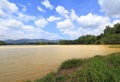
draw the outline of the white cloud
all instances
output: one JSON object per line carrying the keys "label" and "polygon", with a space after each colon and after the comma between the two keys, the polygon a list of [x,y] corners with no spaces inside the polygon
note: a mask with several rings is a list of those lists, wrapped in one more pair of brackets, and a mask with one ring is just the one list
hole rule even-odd
{"label": "white cloud", "polygon": [[70,13],[62,6],[57,6],[56,8],[56,12],[63,16],[66,16],[64,17],[68,18],[68,15],[66,14]]}
{"label": "white cloud", "polygon": [[66,20],[58,22],[57,23],[57,28],[63,33],[61,34],[67,35],[71,37],[73,38],[71,39],[75,38],[74,39],[78,38],[81,34],[81,32],[77,29],[74,28],[74,24],[73,23],[70,19],[66,19]]}
{"label": "white cloud", "polygon": [[94,34],[97,35],[101,33],[101,31],[102,33],[104,29],[107,24],[109,24],[110,20],[108,17],[99,16],[97,15],[93,15],[92,13],[88,13],[90,14],[84,16],[80,16],[78,19],[78,21],[82,29],[86,29],[86,33],[90,34]]}
{"label": "white cloud", "polygon": [[62,19],[60,17],[50,16],[51,17],[47,18],[47,21],[51,22],[56,21]]}
{"label": "white cloud", "polygon": [[[104,29],[106,25],[108,25],[110,23],[110,19],[107,17],[100,16],[96,15],[94,15],[91,13],[87,14],[88,15],[78,17],[77,15],[73,16],[73,19],[71,16],[71,19],[67,19],[63,21],[57,22],[57,28],[59,28],[62,33],[68,35],[73,38],[75,38],[73,39],[77,38],[82,35],[90,34],[94,35],[98,35],[103,32]],[[79,25],[78,25],[74,26],[72,19],[73,20],[77,20]],[[72,11],[72,15],[73,13],[75,11]],[[75,27],[77,26],[77,28]]]}
{"label": "white cloud", "polygon": [[[26,38],[27,35],[28,36],[26,33],[30,33],[34,31],[34,27],[29,25],[26,25],[19,21],[14,19],[6,19],[8,20],[4,19],[0,19],[0,30],[1,28],[0,33],[0,40],[11,39],[15,39]],[[31,38],[29,37],[28,37],[27,38]]]}
{"label": "white cloud", "polygon": [[52,10],[54,8],[48,0],[44,0],[44,1],[40,3],[45,6],[47,8],[51,9]]}
{"label": "white cloud", "polygon": [[72,21],[73,20],[67,19],[66,20],[57,22],[57,27],[62,33],[63,34],[67,35],[71,37],[72,37],[72,40],[74,38],[75,39],[81,35],[82,34],[79,30],[74,28],[74,25]]}
{"label": "white cloud", "polygon": [[76,14],[74,9],[71,9],[71,12],[70,17],[73,21],[78,19],[78,16]]}
{"label": "white cloud", "polygon": [[76,31],[74,31],[74,25],[71,20],[67,19],[66,20],[57,22],[57,27],[62,33],[63,34],[68,35],[72,37],[76,37]]}
{"label": "white cloud", "polygon": [[41,34],[41,38],[52,40],[56,40],[60,38],[59,37],[57,34],[46,31],[42,31]]}
{"label": "white cloud", "polygon": [[27,22],[31,20],[33,20],[33,21],[37,18],[34,16],[30,16],[25,14],[19,13],[17,19],[23,21]]}
{"label": "white cloud", "polygon": [[112,23],[113,25],[119,23],[120,23],[120,20],[114,20]]}
{"label": "white cloud", "polygon": [[34,27],[30,25],[23,25],[23,29],[26,31],[33,32],[34,31]]}
{"label": "white cloud", "polygon": [[[22,22],[14,19],[6,19],[8,20],[3,19],[1,20],[0,21],[0,25],[1,29],[4,28],[6,30],[12,29],[13,30],[19,30],[28,31],[32,31],[33,29],[33,27],[32,26],[23,24]],[[7,23],[6,24],[6,22],[7,22]]]}
{"label": "white cloud", "polygon": [[70,29],[74,28],[74,26],[72,22],[71,21],[67,19],[67,20],[57,22],[57,28],[62,29],[60,30]]}
{"label": "white cloud", "polygon": [[3,12],[4,11],[0,9],[0,16],[4,16],[7,15]]}
{"label": "white cloud", "polygon": [[96,15],[93,15],[92,13],[88,13],[90,14],[84,16],[80,16],[78,19],[79,24],[83,26],[81,27],[88,28],[96,28],[102,25],[104,25],[110,22],[109,18],[107,17],[100,16]]}
{"label": "white cloud", "polygon": [[[23,38],[36,39],[41,39],[39,38],[48,39],[57,39],[60,37],[57,34],[46,31],[45,31],[41,28],[37,28],[40,27],[45,27],[48,23],[46,19],[44,18],[38,19],[38,21],[36,16],[32,16],[25,14],[21,13],[18,8],[15,4],[10,2],[6,0],[0,0],[0,16],[4,16],[6,17],[1,17],[0,20],[0,40],[11,39],[19,39]],[[54,16],[53,17],[52,19],[51,16],[49,20],[51,21],[54,20],[58,20],[58,18]],[[23,8],[22,10],[25,11],[23,10],[27,10]],[[34,25],[35,24],[37,26],[36,28]],[[15,15],[13,14],[11,13],[15,13]],[[32,23],[33,23],[34,23],[33,25]]]}
{"label": "white cloud", "polygon": [[116,24],[119,23],[120,23],[120,19],[115,19],[117,20],[113,20],[111,23],[107,24],[112,27]]}
{"label": "white cloud", "polygon": [[0,16],[5,16],[6,14],[7,13],[11,13],[9,14],[13,13],[16,13],[18,11],[18,7],[13,3],[8,2],[10,1],[4,0],[0,0]]}
{"label": "white cloud", "polygon": [[120,16],[120,0],[98,0],[99,3],[101,7],[102,11],[103,11],[109,16],[116,17],[114,18],[119,18]]}
{"label": "white cloud", "polygon": [[45,12],[45,10],[44,10],[39,6],[37,7],[38,11],[43,12]]}
{"label": "white cloud", "polygon": [[36,28],[31,25],[26,25],[19,21],[14,19],[10,19],[4,20],[6,19],[0,19],[0,30],[1,28],[0,33],[0,40],[11,39],[19,39],[23,38],[36,39],[41,39],[39,38],[54,40],[54,39],[58,39],[59,37],[57,34],[46,31],[44,31],[44,30],[40,28]]}
{"label": "white cloud", "polygon": [[44,27],[49,23],[44,19],[46,18],[42,18],[40,19],[35,21],[35,25],[39,27]]}
{"label": "white cloud", "polygon": [[[82,35],[90,34],[99,35],[104,30],[105,26],[109,24],[110,25],[112,26],[117,23],[120,23],[119,16],[120,18],[120,6],[118,5],[120,2],[117,0],[115,1],[111,0],[108,2],[104,0],[99,0],[99,3],[103,11],[109,16],[115,17],[119,19],[110,20],[112,21],[111,23],[108,17],[96,15],[91,13],[86,14],[88,15],[78,16],[73,8],[71,11],[66,10],[63,6],[58,6],[55,8],[57,13],[62,16],[60,17],[56,17],[58,16],[51,15],[47,18],[41,18],[39,19],[37,18],[41,16],[33,16],[26,14],[21,13],[18,8],[14,3],[12,3],[7,0],[0,0],[0,35],[0,39],[11,39],[30,38],[36,38],[53,39],[57,39],[59,38],[58,34],[45,31],[43,27],[44,27],[49,24],[47,23],[54,22],[56,23],[56,27],[60,30],[61,33],[69,36],[73,39],[77,38]],[[48,0],[45,0],[40,3],[43,5],[47,8],[51,9],[52,11],[53,7]],[[21,8],[24,11],[26,11],[27,7],[26,9],[27,6],[21,5],[20,9]],[[42,12],[46,12],[39,6],[38,5],[37,9]],[[61,20],[62,18],[63,20],[63,21]]]}

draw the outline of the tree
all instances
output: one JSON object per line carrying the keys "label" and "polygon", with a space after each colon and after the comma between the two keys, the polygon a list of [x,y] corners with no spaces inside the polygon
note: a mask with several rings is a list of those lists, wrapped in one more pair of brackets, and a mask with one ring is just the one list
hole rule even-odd
{"label": "tree", "polygon": [[96,40],[96,36],[92,35],[85,35],[87,36],[82,36],[75,40],[75,42],[77,42],[79,44],[95,44]]}
{"label": "tree", "polygon": [[114,25],[113,32],[116,34],[120,34],[120,24],[118,23]]}
{"label": "tree", "polygon": [[102,39],[104,42],[104,44],[120,44],[120,24],[118,23],[113,26],[114,27],[107,26],[104,31],[104,35],[103,35]]}
{"label": "tree", "polygon": [[0,45],[5,45],[5,42],[4,41],[0,41]]}
{"label": "tree", "polygon": [[71,40],[60,40],[58,44],[62,45],[67,44],[73,44],[73,41]]}

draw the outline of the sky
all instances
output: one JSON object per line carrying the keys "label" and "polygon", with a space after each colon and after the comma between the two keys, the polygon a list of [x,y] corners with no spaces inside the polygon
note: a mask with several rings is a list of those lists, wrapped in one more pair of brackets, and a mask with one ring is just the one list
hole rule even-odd
{"label": "sky", "polygon": [[0,40],[15,39],[13,40],[20,39],[47,39],[51,40],[64,39],[68,39],[73,40],[71,39],[76,39],[81,36],[88,34],[94,35],[98,35],[102,33],[105,28],[105,26],[109,25],[112,26],[117,23],[120,23],[120,4],[119,6],[120,0],[0,0]]}

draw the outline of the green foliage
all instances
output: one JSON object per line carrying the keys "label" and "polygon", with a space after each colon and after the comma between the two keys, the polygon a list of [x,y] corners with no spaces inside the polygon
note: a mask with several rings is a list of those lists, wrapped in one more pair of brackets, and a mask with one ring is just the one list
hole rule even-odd
{"label": "green foliage", "polygon": [[35,44],[40,45],[53,45],[57,43],[49,42],[38,42]]}
{"label": "green foliage", "polygon": [[56,78],[54,73],[52,71],[51,73],[47,75],[41,79],[38,79],[33,82],[56,82]]}
{"label": "green foliage", "polygon": [[5,45],[5,42],[4,41],[0,41],[0,45]]}
{"label": "green foliage", "polygon": [[73,41],[71,40],[61,40],[57,43],[61,45],[68,44],[73,44]]}
{"label": "green foliage", "polygon": [[112,27],[108,26],[105,28],[104,33],[100,40],[101,40],[101,43],[108,44],[120,44],[120,24],[118,23],[116,24]]}
{"label": "green foliage", "polygon": [[[110,65],[110,66],[115,67],[119,68],[118,67],[120,68],[120,53],[115,53],[106,57],[107,60]],[[114,55],[114,56],[113,57],[113,55]]]}
{"label": "green foliage", "polygon": [[62,75],[57,77],[56,78],[56,82],[66,82],[66,77]]}
{"label": "green foliage", "polygon": [[65,69],[69,69],[81,66],[84,62],[84,60],[80,59],[71,59],[73,60],[68,60],[62,63],[59,69],[60,70]]}
{"label": "green foliage", "polygon": [[111,34],[113,35],[109,35],[105,36],[104,41],[105,44],[120,44],[120,34]]}
{"label": "green foliage", "polygon": [[120,53],[115,53],[111,54],[107,56],[96,56],[92,58],[86,59],[85,60],[77,59],[68,60],[63,63],[62,62],[61,69],[59,71],[68,68],[66,69],[70,69],[74,67],[74,68],[77,67],[79,68],[71,74],[67,76],[61,76],[57,77],[55,73],[51,73],[46,76],[45,77],[34,81],[35,82],[120,82]]}
{"label": "green foliage", "polygon": [[95,60],[95,59],[91,61],[88,66],[81,70],[81,69],[75,72],[77,74],[74,76],[78,77],[78,80],[75,81],[78,82],[80,81],[81,82],[115,82],[116,78],[115,80],[114,77],[115,79],[114,74],[107,66],[107,64],[100,60]]}
{"label": "green foliage", "polygon": [[76,40],[75,41],[76,43],[81,44],[95,44],[96,40],[96,36],[92,35],[85,35],[87,36],[82,36]]}
{"label": "green foliage", "polygon": [[[44,77],[40,79],[35,80],[34,82],[65,82],[65,77],[63,76],[56,77],[55,75],[56,74],[52,72],[50,73]],[[31,82],[31,81],[30,80],[30,82]]]}

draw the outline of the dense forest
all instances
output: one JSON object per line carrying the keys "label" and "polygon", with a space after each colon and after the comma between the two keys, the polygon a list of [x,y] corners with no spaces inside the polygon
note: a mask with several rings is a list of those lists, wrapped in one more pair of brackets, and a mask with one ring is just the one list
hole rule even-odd
{"label": "dense forest", "polygon": [[105,27],[107,28],[105,28],[103,33],[97,36],[93,35],[88,35],[82,36],[75,40],[63,40],[59,41],[59,44],[64,44],[62,45],[67,44],[120,44],[120,24],[119,23],[115,24],[113,27],[107,26]]}

